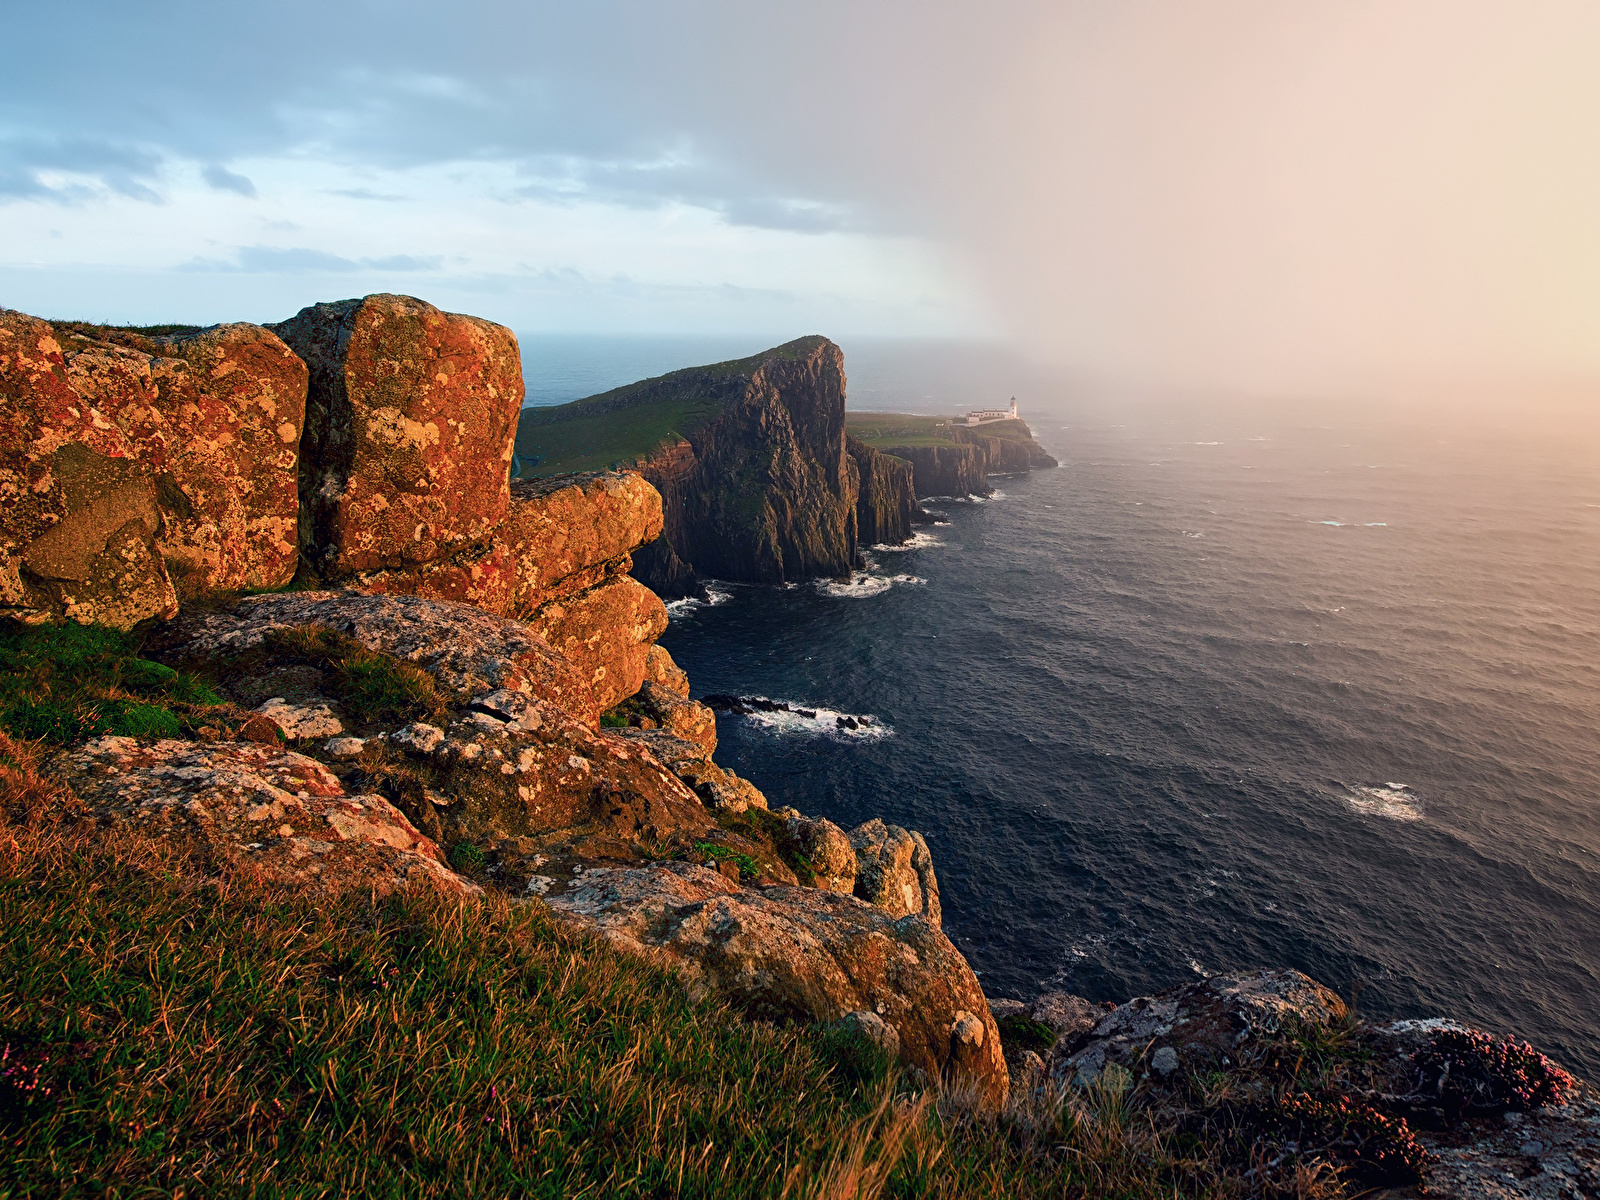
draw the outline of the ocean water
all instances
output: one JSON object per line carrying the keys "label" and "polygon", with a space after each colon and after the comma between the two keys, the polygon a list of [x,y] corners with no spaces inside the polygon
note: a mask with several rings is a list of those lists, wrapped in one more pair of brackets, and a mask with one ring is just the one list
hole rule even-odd
{"label": "ocean water", "polygon": [[[1116,1001],[1218,972],[1268,965],[1298,966],[1377,1016],[1450,1015],[1524,1037],[1591,1078],[1600,1077],[1600,433],[1594,421],[1359,413],[1328,405],[1117,404],[1083,387],[1047,387],[990,359],[959,387],[960,372],[926,372],[904,346],[846,347],[853,407],[958,408],[947,393],[1012,394],[1061,468],[999,479],[989,502],[929,503],[949,516],[906,548],[873,550],[861,576],[780,588],[717,585],[714,605],[677,605],[664,641],[700,693],[762,694],[819,712],[719,718],[720,759],[781,803],[849,826],[874,816],[923,831],[935,856],[948,931],[994,996],[1027,996],[1049,987]],[[838,715],[870,716],[871,726],[841,730]]]}

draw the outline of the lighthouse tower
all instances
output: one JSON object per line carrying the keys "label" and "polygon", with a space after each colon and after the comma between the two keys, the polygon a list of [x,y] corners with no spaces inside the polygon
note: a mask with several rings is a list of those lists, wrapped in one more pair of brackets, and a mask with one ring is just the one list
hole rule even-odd
{"label": "lighthouse tower", "polygon": [[1012,396],[1010,406],[1010,415],[1012,419],[1018,419],[1016,398]]}

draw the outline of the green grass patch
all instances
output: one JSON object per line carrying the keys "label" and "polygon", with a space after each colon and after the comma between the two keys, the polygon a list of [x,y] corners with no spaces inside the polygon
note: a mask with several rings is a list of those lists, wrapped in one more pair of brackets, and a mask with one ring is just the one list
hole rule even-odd
{"label": "green grass patch", "polygon": [[591,416],[576,416],[534,424],[525,417],[519,425],[515,448],[523,463],[523,478],[542,477],[557,474],[604,469],[629,463],[649,454],[667,440],[687,435],[717,415],[721,408],[710,399],[693,398],[664,403],[631,407]]}
{"label": "green grass patch", "polygon": [[1014,1013],[1000,1019],[997,1023],[1002,1042],[1006,1047],[1032,1051],[1041,1054],[1053,1047],[1058,1038],[1056,1032],[1048,1026],[1020,1013]]}
{"label": "green grass patch", "polygon": [[846,433],[868,445],[880,449],[892,446],[954,446],[962,443],[948,434],[948,418],[907,414],[858,412],[846,411]]}
{"label": "green grass patch", "polygon": [[448,708],[445,699],[438,694],[432,677],[418,667],[371,650],[354,639],[323,626],[306,625],[271,632],[266,639],[269,647],[328,669],[342,704],[359,719],[376,723],[408,722],[441,715]]}
{"label": "green grass patch", "polygon": [[698,842],[695,846],[695,851],[717,862],[732,862],[738,867],[742,881],[753,880],[761,874],[760,864],[749,855],[729,847],[710,842]]}
{"label": "green grass patch", "polygon": [[60,744],[102,734],[142,737],[175,737],[187,732],[203,709],[224,703],[203,680],[139,656],[136,636],[105,627],[70,624],[0,628],[0,729],[19,739]]}
{"label": "green grass patch", "polygon": [[1071,1106],[999,1117],[978,1115],[954,1096],[918,1098],[880,1055],[816,1029],[746,1022],[721,1005],[690,1001],[680,978],[552,921],[540,905],[417,897],[318,904],[241,878],[206,879],[159,844],[117,843],[11,825],[0,831],[0,1054],[10,1071],[0,1089],[0,1196],[139,1197],[155,1195],[457,1197],[800,1197],[1161,1196],[1210,1194],[1171,1182],[1156,1139],[1098,1125],[1092,1113]]}

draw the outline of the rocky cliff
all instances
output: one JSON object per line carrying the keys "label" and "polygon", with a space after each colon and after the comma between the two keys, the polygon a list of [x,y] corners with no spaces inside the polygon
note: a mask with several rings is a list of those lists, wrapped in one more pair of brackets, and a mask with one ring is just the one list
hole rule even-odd
{"label": "rocky cliff", "polygon": [[[727,400],[710,422],[647,462],[673,494],[670,503],[637,471],[597,471],[506,483],[522,384],[515,342],[503,328],[407,297],[374,296],[312,307],[275,327],[231,326],[158,338],[92,327],[66,336],[38,319],[0,312],[0,364],[9,505],[0,512],[9,614],[30,622],[74,619],[137,628],[142,657],[116,669],[134,679],[191,679],[183,704],[142,708],[168,737],[121,736],[97,709],[83,716],[92,737],[63,745],[50,762],[57,816],[109,837],[140,836],[187,848],[221,872],[242,871],[320,896],[424,886],[467,898],[487,890],[537,904],[626,948],[672,961],[695,992],[722,995],[755,1019],[864,1022],[923,1078],[961,1080],[989,1105],[1002,1103],[1009,1084],[998,1032],[973,972],[942,931],[933,862],[919,834],[873,821],[848,833],[790,810],[772,814],[758,788],[714,763],[715,719],[656,640],[667,624],[662,601],[629,575],[635,550],[662,547],[675,510],[688,548],[726,574],[745,564],[765,579],[850,569],[864,494],[875,537],[904,528],[910,469],[845,445],[839,351],[810,338],[699,380]],[[289,581],[299,551],[298,590],[247,594]]]}
{"label": "rocky cliff", "polygon": [[635,575],[668,598],[694,593],[696,575],[767,584],[846,574],[858,564],[857,545],[906,539],[913,502],[908,471],[869,446],[848,446],[844,430],[845,380],[842,351],[825,338],[811,336],[746,359],[685,370],[562,406],[525,412],[518,437],[518,449],[538,472],[601,460],[625,461],[657,487],[665,503],[662,541],[636,559]]}
{"label": "rocky cliff", "polygon": [[1058,465],[1056,460],[1037,445],[1025,423],[1017,419],[979,428],[945,427],[940,430],[938,444],[887,445],[884,453],[908,460],[914,465],[916,497],[986,495],[993,491],[987,480],[990,473],[1014,473]]}

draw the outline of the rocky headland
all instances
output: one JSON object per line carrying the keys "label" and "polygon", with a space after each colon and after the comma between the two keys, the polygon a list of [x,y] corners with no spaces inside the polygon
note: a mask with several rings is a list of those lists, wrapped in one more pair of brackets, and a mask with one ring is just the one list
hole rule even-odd
{"label": "rocky headland", "polygon": [[941,419],[909,414],[850,412],[846,424],[853,439],[882,453],[912,464],[915,498],[981,496],[992,494],[988,475],[1014,473],[1058,466],[1058,462],[1038,445],[1026,423],[1019,419],[998,421],[970,428]]}
{"label": "rocky headland", "polygon": [[[7,700],[8,742],[4,803],[108,845],[132,838],[180,850],[217,881],[247,877],[320,901],[426,892],[458,904],[522,906],[630,956],[669,966],[691,997],[719,999],[755,1023],[814,1027],[897,1061],[905,1086],[942,1093],[1020,1137],[1129,1137],[1137,1118],[1174,1190],[1305,1196],[1432,1183],[1435,1195],[1600,1195],[1600,1120],[1590,1091],[1526,1045],[1445,1022],[1364,1023],[1329,989],[1291,970],[1220,977],[1112,1007],[1061,994],[992,1000],[945,932],[936,867],[921,834],[873,819],[853,829],[767,803],[758,786],[715,763],[716,717],[660,645],[665,607],[632,573],[646,553],[716,575],[772,581],[850,570],[860,543],[908,535],[924,468],[846,434],[841,354],[820,337],[581,402],[585,419],[640,418],[637,388],[682,413],[710,398],[690,432],[641,448],[636,467],[507,482],[523,387],[510,331],[402,296],[313,305],[286,322],[158,334],[69,326],[0,310],[0,544],[7,653],[44,682]],[[986,472],[1044,465],[1024,430],[955,443]],[[41,664],[59,630],[119,630],[95,659],[78,648]],[[92,659],[98,690],[73,692],[61,681]],[[1,1061],[0,1101],[21,1086]]]}

